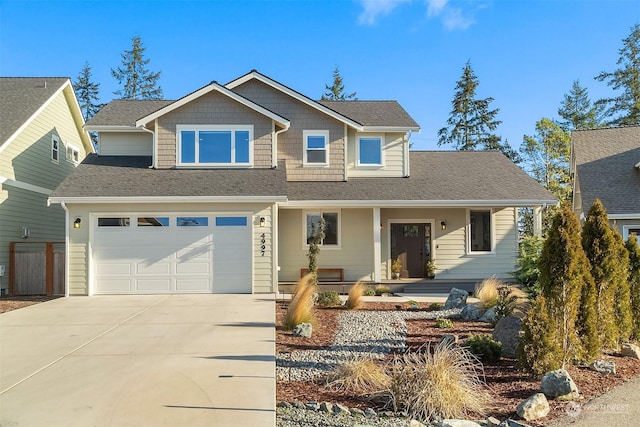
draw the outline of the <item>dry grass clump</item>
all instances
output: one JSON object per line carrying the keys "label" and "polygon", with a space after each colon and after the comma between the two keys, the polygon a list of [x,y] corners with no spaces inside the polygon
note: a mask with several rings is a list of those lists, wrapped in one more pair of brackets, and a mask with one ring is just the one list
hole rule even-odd
{"label": "dry grass clump", "polygon": [[486,310],[496,305],[499,296],[498,291],[499,287],[505,286],[505,284],[502,280],[495,278],[491,278],[483,280],[480,284],[475,285],[474,296],[480,300],[480,306],[482,310]]}
{"label": "dry grass clump", "polygon": [[363,304],[362,298],[366,291],[367,287],[362,282],[358,281],[351,288],[348,294],[348,298],[346,302],[346,308],[352,310],[356,310],[360,308]]}
{"label": "dry grass clump", "polygon": [[313,274],[307,274],[297,282],[292,291],[292,298],[283,321],[283,326],[285,330],[292,330],[297,325],[303,323],[314,323],[313,309],[314,303],[314,295],[316,288]]}
{"label": "dry grass clump", "polygon": [[425,351],[396,355],[390,365],[391,382],[388,391],[390,400],[387,406],[396,411],[406,411],[410,417],[427,422],[431,422],[441,419],[463,419],[472,414],[476,416],[483,414],[491,400],[485,384],[481,377],[482,365],[470,352],[452,343],[444,343],[435,347],[433,353],[428,346]]}
{"label": "dry grass clump", "polygon": [[366,393],[379,392],[386,389],[389,385],[391,380],[389,376],[385,373],[384,368],[371,357],[357,356],[338,366],[329,374],[325,380],[326,386],[339,390],[344,390],[359,393]]}

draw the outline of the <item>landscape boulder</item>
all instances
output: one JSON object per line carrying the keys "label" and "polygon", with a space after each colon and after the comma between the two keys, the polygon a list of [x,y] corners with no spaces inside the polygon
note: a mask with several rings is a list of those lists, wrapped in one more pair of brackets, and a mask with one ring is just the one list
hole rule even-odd
{"label": "landscape boulder", "polygon": [[520,318],[513,316],[508,316],[501,319],[496,325],[492,334],[493,339],[501,343],[502,345],[502,357],[515,358],[517,349],[520,341],[520,335],[522,328],[522,321]]}
{"label": "landscape boulder", "polygon": [[462,320],[469,321],[476,321],[480,318],[482,313],[481,312],[477,305],[473,304],[467,304],[462,310],[460,315],[461,315]]}
{"label": "landscape boulder", "polygon": [[481,427],[481,425],[473,421],[466,420],[452,419],[445,419],[436,425],[439,427]]}
{"label": "landscape boulder", "polygon": [[300,323],[302,324],[295,325],[292,332],[294,336],[309,338],[312,336],[312,325],[309,323]]}
{"label": "landscape boulder", "polygon": [[579,394],[577,386],[567,371],[563,369],[558,369],[544,375],[541,381],[541,390],[547,398],[559,398],[565,400],[571,400],[578,397]]}
{"label": "landscape boulder", "polygon": [[492,323],[495,321],[496,317],[496,311],[495,307],[490,307],[492,308],[487,309],[482,315],[479,320],[482,322],[488,323]]}
{"label": "landscape boulder", "polygon": [[453,287],[450,292],[443,308],[444,310],[464,308],[466,304],[469,293],[465,290],[460,289]]}
{"label": "landscape boulder", "polygon": [[546,397],[543,393],[536,393],[523,401],[516,407],[516,413],[522,418],[528,421],[540,419],[548,415],[550,411],[550,407]]}
{"label": "landscape boulder", "polygon": [[623,343],[621,347],[621,352],[622,356],[627,357],[635,358],[636,359],[640,359],[640,347],[637,345],[630,343]]}
{"label": "landscape boulder", "polygon": [[616,371],[615,362],[611,361],[599,359],[594,361],[589,365],[589,369],[602,373],[607,374],[614,374],[615,376]]}

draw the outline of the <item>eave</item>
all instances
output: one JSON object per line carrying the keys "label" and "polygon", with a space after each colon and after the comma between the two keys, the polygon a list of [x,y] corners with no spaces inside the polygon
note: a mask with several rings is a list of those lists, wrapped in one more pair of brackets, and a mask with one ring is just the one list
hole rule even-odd
{"label": "eave", "polygon": [[56,203],[75,204],[140,204],[163,203],[280,203],[286,201],[286,196],[124,196],[102,197],[69,197],[59,196],[48,198],[48,204]]}
{"label": "eave", "polygon": [[558,200],[552,199],[547,200],[290,200],[279,206],[283,208],[302,208],[322,206],[331,207],[340,207],[344,208],[353,207],[372,207],[389,208],[412,207],[449,208],[453,207],[457,208],[468,207],[524,207],[547,206],[554,206],[558,204]]}

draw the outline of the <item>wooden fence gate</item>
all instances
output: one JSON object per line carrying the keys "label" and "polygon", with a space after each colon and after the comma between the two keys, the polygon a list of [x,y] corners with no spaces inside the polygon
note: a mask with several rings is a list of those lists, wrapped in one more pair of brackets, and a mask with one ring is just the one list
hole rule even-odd
{"label": "wooden fence gate", "polygon": [[65,295],[65,242],[21,242],[10,242],[9,289],[9,295]]}

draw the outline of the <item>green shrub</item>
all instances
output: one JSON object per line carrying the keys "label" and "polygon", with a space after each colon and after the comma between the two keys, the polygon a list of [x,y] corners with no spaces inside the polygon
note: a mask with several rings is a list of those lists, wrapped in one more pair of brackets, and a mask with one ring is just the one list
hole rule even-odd
{"label": "green shrub", "polygon": [[625,245],[629,254],[630,263],[629,266],[629,278],[630,288],[631,308],[633,320],[633,328],[632,335],[636,340],[640,340],[640,248],[636,236],[631,233]]}
{"label": "green shrub", "polygon": [[502,345],[500,342],[496,341],[489,335],[471,335],[465,342],[465,346],[467,346],[470,352],[479,358],[485,363],[493,363],[499,361],[502,351]]}
{"label": "green shrub", "polygon": [[376,292],[374,288],[370,286],[367,286],[365,290],[364,296],[375,296],[376,294]]}
{"label": "green shrub", "polygon": [[441,309],[441,305],[439,303],[433,302],[435,303],[431,303],[428,308],[430,312],[431,311],[439,311]]}
{"label": "green shrub", "polygon": [[516,269],[513,275],[517,282],[523,286],[531,295],[534,299],[540,292],[540,287],[538,281],[539,274],[538,263],[544,243],[544,239],[537,236],[525,236],[520,243],[519,256],[516,262]]}
{"label": "green shrub", "polygon": [[453,323],[451,319],[445,318],[438,318],[435,325],[437,328],[441,328],[443,329],[447,328],[452,328],[454,327]]}
{"label": "green shrub", "polygon": [[493,325],[497,324],[497,322],[503,318],[511,315],[515,310],[518,306],[519,300],[519,295],[515,292],[514,288],[505,285],[497,288],[498,296],[496,301],[495,310],[495,316],[493,321]]}
{"label": "green shrub", "polygon": [[375,288],[375,293],[377,296],[381,296],[379,295],[390,293],[390,288],[386,286],[380,285]]}
{"label": "green shrub", "polygon": [[323,291],[318,293],[318,305],[325,307],[332,307],[341,305],[341,301],[339,295],[336,291]]}

